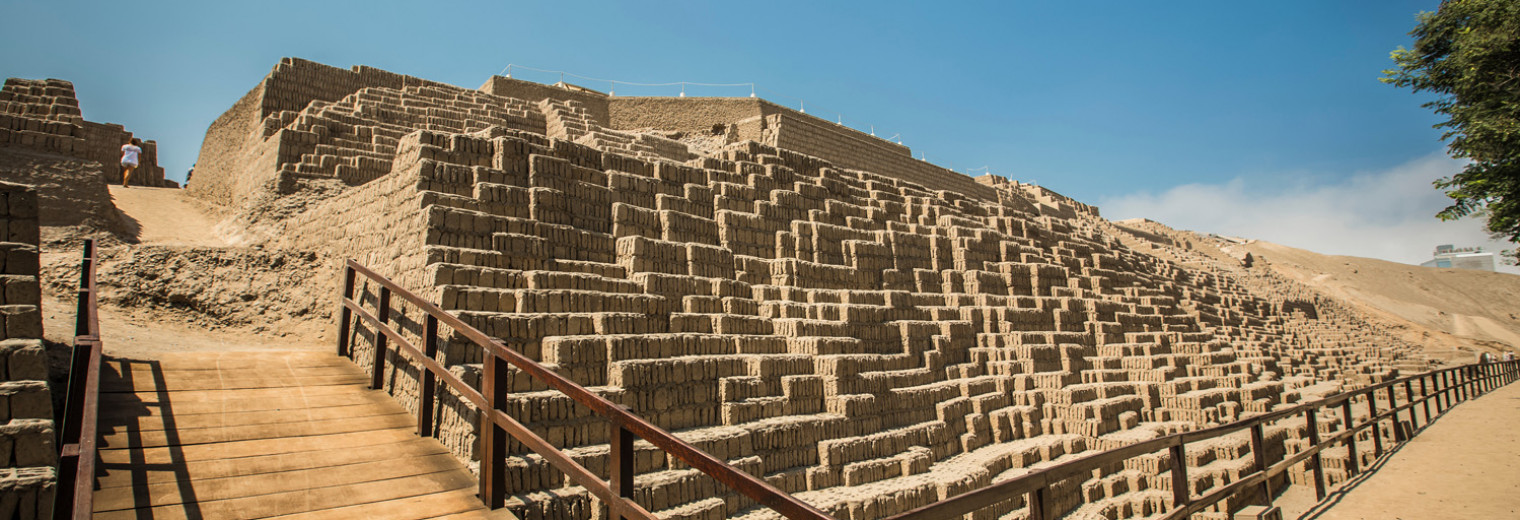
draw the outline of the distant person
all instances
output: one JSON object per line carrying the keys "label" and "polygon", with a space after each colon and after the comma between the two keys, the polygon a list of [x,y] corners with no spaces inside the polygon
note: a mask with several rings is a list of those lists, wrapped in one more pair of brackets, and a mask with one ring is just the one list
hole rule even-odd
{"label": "distant person", "polygon": [[195,168],[194,162],[191,167],[188,169],[184,185],[183,187],[187,188],[193,175]]}
{"label": "distant person", "polygon": [[121,161],[123,176],[122,187],[129,187],[130,177],[134,169],[139,166],[142,150],[140,147],[141,139],[133,137],[129,143],[125,144],[121,147],[122,154]]}

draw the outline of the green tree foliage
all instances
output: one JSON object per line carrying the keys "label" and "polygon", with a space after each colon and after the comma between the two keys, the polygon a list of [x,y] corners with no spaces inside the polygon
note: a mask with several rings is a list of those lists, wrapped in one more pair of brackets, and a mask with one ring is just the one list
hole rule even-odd
{"label": "green tree foliage", "polygon": [[1436,93],[1437,99],[1423,105],[1448,118],[1434,127],[1444,129],[1443,140],[1449,141],[1450,155],[1470,161],[1461,173],[1433,182],[1454,201],[1436,216],[1446,221],[1486,213],[1489,232],[1520,244],[1520,0],[1445,0],[1435,13],[1419,13],[1412,49],[1399,48],[1391,54],[1398,68],[1385,71],[1381,81],[1418,92]]}

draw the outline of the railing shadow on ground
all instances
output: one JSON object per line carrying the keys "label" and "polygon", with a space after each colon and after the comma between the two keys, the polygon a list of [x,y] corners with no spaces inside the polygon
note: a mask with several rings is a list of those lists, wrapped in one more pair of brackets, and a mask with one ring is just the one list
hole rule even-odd
{"label": "railing shadow on ground", "polygon": [[[611,518],[656,518],[632,499],[634,479],[633,443],[640,438],[754,501],[792,519],[824,520],[831,517],[764,481],[702,451],[618,405],[538,363],[351,259],[344,264],[339,313],[338,354],[362,364],[353,338],[367,336],[372,388],[385,389],[387,359],[418,365],[417,433],[433,437],[435,404],[450,391],[479,411],[480,497],[492,510],[505,505],[504,469],[509,439],[537,454],[601,502]],[[1186,463],[1169,463],[1171,500],[1161,518],[1184,519],[1245,493],[1275,498],[1274,487],[1294,466],[1308,465],[1319,501],[1328,496],[1322,450],[1344,444],[1350,454],[1348,477],[1364,473],[1359,466],[1358,436],[1370,428],[1374,447],[1371,467],[1380,467],[1392,450],[1383,449],[1387,439],[1396,450],[1455,405],[1516,380],[1520,373],[1520,361],[1451,367],[1391,380],[1223,425],[1165,436],[1070,460],[960,494],[890,517],[886,520],[936,520],[974,513],[988,507],[1023,499],[1031,520],[1053,519],[1070,511],[1058,511],[1049,490],[1063,482],[1139,456],[1167,451],[1170,461],[1185,461],[1188,444],[1249,431],[1254,469],[1226,484],[1193,491]],[[610,423],[607,481],[505,413],[501,405],[507,398],[511,369],[567,396]],[[448,327],[480,349],[483,357],[480,390],[460,379],[439,362],[439,326]],[[420,348],[393,327],[393,295],[426,315],[419,336]],[[1289,454],[1284,440],[1267,445],[1265,429],[1302,419],[1309,446]],[[1341,421],[1322,421],[1321,413],[1332,408]],[[1355,405],[1364,406],[1367,420],[1358,424]],[[359,280],[379,291],[355,293]],[[1391,439],[1382,434],[1384,422],[1390,423]],[[1426,424],[1421,428],[1416,410],[1423,410]],[[365,309],[365,302],[376,308],[374,314]],[[1269,457],[1268,450],[1282,451]]]}
{"label": "railing shadow on ground", "polygon": [[[121,470],[129,472],[133,494],[133,504],[137,518],[145,520],[154,518],[151,472],[172,472],[178,496],[172,501],[159,496],[160,503],[179,507],[187,520],[200,520],[203,516],[189,472],[189,465],[182,447],[170,392],[166,388],[166,378],[160,361],[108,358],[102,363],[101,386],[124,389],[109,395],[133,397],[111,399],[111,413],[101,416],[99,436],[103,437],[119,431],[126,433],[126,447],[130,454],[130,461],[125,463],[98,463],[101,470]],[[144,448],[142,425],[156,420],[151,410],[155,410],[165,438],[164,447]],[[132,392],[127,390],[136,388],[141,371],[134,368],[145,368],[153,388],[151,400],[145,400],[141,391]],[[147,460],[148,450],[164,449],[170,458],[168,463],[151,463]]]}
{"label": "railing shadow on ground", "polygon": [[[132,472],[133,495],[138,518],[152,518],[147,471],[175,471],[186,518],[199,520],[202,516],[188,474],[188,468],[179,442],[175,419],[160,362],[107,358],[104,354],[99,324],[96,270],[98,262],[95,240],[85,240],[81,262],[72,357],[63,414],[57,432],[59,453],[58,484],[55,490],[53,518],[84,520],[93,516],[96,479],[106,469],[125,469]],[[132,461],[127,464],[104,464],[99,461],[98,442],[102,435],[120,428],[129,435],[128,446],[142,445],[141,419],[149,417],[148,406],[157,406],[164,429],[171,463],[148,465],[142,450],[132,450]],[[145,363],[152,375],[156,402],[144,403],[133,389],[135,363]],[[101,388],[106,385],[128,390],[111,394],[131,398],[113,398],[107,420],[101,423]]]}

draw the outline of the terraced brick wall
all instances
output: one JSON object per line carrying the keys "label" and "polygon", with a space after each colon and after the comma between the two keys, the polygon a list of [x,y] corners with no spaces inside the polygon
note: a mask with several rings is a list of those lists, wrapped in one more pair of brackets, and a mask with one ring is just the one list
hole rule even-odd
{"label": "terraced brick wall", "polygon": [[23,519],[50,519],[55,490],[57,456],[51,394],[47,385],[48,375],[47,358],[43,347],[38,254],[39,233],[37,193],[31,187],[0,182],[0,463],[0,517]]}

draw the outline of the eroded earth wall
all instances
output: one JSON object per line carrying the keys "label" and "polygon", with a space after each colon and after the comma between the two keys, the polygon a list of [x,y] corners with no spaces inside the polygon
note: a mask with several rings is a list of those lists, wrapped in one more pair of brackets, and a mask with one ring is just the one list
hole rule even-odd
{"label": "eroded earth wall", "polygon": [[[583,91],[557,97],[495,79],[476,91],[360,67],[348,70],[288,59],[211,128],[202,156],[193,192],[212,200],[239,197],[304,201],[278,212],[247,211],[243,218],[267,246],[314,250],[334,260],[356,258],[501,341],[727,461],[843,519],[881,518],[1080,454],[1261,413],[1339,388],[1371,384],[1423,363],[1406,345],[1349,311],[1293,284],[1145,241],[1147,250],[1092,208],[1038,187],[994,178],[972,179],[921,161],[842,126],[778,117],[779,138],[702,147],[632,128],[609,129]],[[1169,459],[1163,452],[1055,484],[1050,499],[1056,511],[1110,518],[1145,517],[1168,504]],[[642,442],[637,446],[638,502],[670,518],[767,517],[752,503]],[[606,468],[608,426],[558,393],[513,372],[507,412],[595,472]],[[591,518],[600,514],[589,496],[541,459],[514,445],[508,475],[512,509],[524,518]],[[1196,490],[1230,481],[1251,467],[1247,438],[1224,438],[1184,460]],[[433,418],[441,441],[467,462],[476,456],[476,411],[445,391]],[[446,330],[438,360],[473,385],[479,382],[481,351]],[[402,405],[416,410],[416,365],[392,358],[384,382]],[[394,298],[392,317],[417,345],[423,315]],[[354,328],[355,362],[373,366],[373,330]],[[1302,445],[1305,426],[1267,429],[1274,446]],[[1022,498],[989,509],[988,518],[1021,515]],[[362,284],[358,298],[373,305],[378,289]],[[1220,506],[1223,514],[1250,497],[1237,497]]]}

